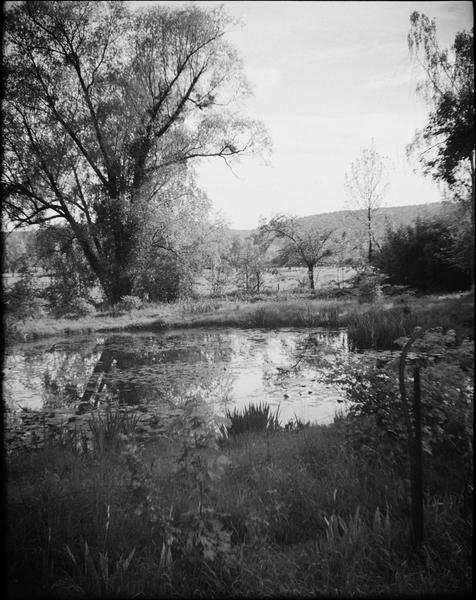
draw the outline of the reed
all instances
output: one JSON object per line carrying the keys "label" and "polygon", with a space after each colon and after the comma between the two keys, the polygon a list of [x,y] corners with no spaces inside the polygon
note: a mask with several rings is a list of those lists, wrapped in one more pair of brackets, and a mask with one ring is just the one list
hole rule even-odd
{"label": "reed", "polygon": [[121,436],[127,437],[134,433],[141,419],[140,413],[108,407],[103,411],[95,411],[91,413],[91,417],[88,421],[88,425],[92,435],[92,442],[93,450],[98,454],[102,454],[109,449],[119,446],[121,441]]}
{"label": "reed", "polygon": [[260,402],[259,404],[250,403],[249,406],[242,409],[235,408],[232,412],[226,410],[226,416],[230,421],[230,425],[224,426],[222,431],[226,437],[233,437],[247,433],[253,432],[276,431],[281,428],[279,420],[279,405],[274,414],[271,410],[269,404]]}

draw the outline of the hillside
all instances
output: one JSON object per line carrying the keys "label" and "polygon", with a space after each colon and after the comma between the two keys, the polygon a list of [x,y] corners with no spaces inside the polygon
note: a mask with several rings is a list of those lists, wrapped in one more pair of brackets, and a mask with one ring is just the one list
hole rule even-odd
{"label": "hillside", "polygon": [[[387,223],[394,227],[411,224],[419,217],[427,217],[436,215],[442,212],[446,207],[445,203],[441,202],[434,202],[436,203],[403,206],[399,207],[382,207],[375,216],[375,234],[377,239],[381,238],[384,234]],[[319,229],[331,229],[335,231],[336,236],[339,236],[345,231],[349,237],[352,234],[360,234],[364,228],[360,219],[359,221],[359,211],[344,210],[340,211],[312,215],[299,218],[297,221],[306,227],[315,227]],[[230,234],[244,239],[256,230],[246,230],[230,229]]]}

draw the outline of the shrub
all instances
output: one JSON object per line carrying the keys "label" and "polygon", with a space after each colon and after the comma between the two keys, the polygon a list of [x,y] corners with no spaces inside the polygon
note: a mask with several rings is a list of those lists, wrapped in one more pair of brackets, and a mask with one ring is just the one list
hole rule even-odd
{"label": "shrub", "polygon": [[94,305],[84,298],[74,298],[69,304],[66,308],[67,312],[79,317],[91,315],[96,311]]}
{"label": "shrub", "polygon": [[[472,343],[467,339],[458,344],[455,332],[451,330],[445,333],[440,326],[427,331],[412,345],[412,354],[421,361],[421,389],[423,448],[427,455],[442,453],[447,457],[453,454],[466,469],[472,462],[472,410],[471,401],[474,385],[473,367],[474,363],[474,352]],[[359,356],[349,360],[346,368],[334,367],[341,373],[330,376],[343,386],[350,404],[348,413],[353,439],[359,445],[359,449],[382,457],[382,446],[385,450],[383,454],[391,460],[404,456],[406,435],[401,404],[398,377],[398,357],[376,365],[374,358]],[[408,393],[411,414],[413,390],[411,373],[406,373]],[[408,338],[400,338],[398,345],[404,344]]]}
{"label": "shrub", "polygon": [[470,285],[470,271],[469,266],[463,258],[457,263],[454,258],[457,242],[451,230],[450,226],[441,220],[432,219],[426,220],[418,219],[415,225],[399,228],[395,230],[389,228],[386,233],[386,238],[375,258],[375,265],[387,275],[389,284],[410,286],[423,292],[438,291],[454,291],[467,289]]}
{"label": "shrub", "polygon": [[4,300],[7,312],[13,317],[17,319],[38,318],[45,316],[47,304],[37,297],[33,282],[33,277],[31,272],[27,271],[23,271],[21,277],[9,289],[4,291]]}
{"label": "shrub", "polygon": [[121,299],[117,305],[117,309],[126,311],[137,310],[141,309],[143,307],[143,303],[141,299],[137,296],[131,295],[124,295]]}
{"label": "shrub", "polygon": [[379,272],[375,267],[370,266],[366,266],[363,270],[353,277],[350,281],[351,285],[357,290],[358,303],[362,303],[367,302],[372,303],[379,299],[382,292],[381,287],[383,280],[387,278]]}

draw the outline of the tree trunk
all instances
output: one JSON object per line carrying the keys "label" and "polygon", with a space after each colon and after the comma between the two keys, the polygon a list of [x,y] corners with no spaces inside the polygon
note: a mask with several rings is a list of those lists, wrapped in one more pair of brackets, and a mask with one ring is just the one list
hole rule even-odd
{"label": "tree trunk", "polygon": [[310,285],[310,289],[313,290],[315,289],[314,274],[314,267],[312,266],[308,266],[308,274]]}
{"label": "tree trunk", "polygon": [[74,232],[75,236],[82,248],[85,256],[93,272],[96,276],[107,300],[112,305],[120,301],[121,297],[125,295],[131,295],[132,291],[132,281],[128,267],[128,249],[123,243],[122,247],[114,247],[114,258],[112,261],[109,257],[100,254],[99,250],[94,246],[89,237],[76,222],[70,220],[70,224]]}
{"label": "tree trunk", "polygon": [[473,149],[470,162],[471,166],[471,178],[472,182],[471,189],[471,229],[472,233],[471,240],[472,249],[471,247],[470,257],[471,265],[470,263],[471,277],[471,286],[474,290],[475,280],[475,268],[474,245],[474,241],[476,233],[475,224],[475,215],[476,193],[476,151]]}
{"label": "tree trunk", "polygon": [[369,206],[367,215],[368,223],[368,259],[369,265],[372,261],[373,256],[372,237],[372,223],[371,210]]}

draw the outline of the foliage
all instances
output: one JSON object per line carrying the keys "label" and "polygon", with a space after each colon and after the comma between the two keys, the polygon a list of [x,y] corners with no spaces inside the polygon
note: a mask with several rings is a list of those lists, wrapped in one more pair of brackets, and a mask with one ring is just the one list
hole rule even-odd
{"label": "foliage", "polygon": [[66,544],[65,549],[75,568],[75,576],[55,583],[54,588],[55,592],[80,594],[97,597],[123,597],[127,589],[126,583],[127,579],[126,575],[135,552],[135,547],[131,550],[127,557],[120,556],[114,564],[110,565],[110,559],[107,551],[103,553],[99,551],[96,561],[94,559],[89,548],[87,541],[84,541],[84,558],[80,561]]}
{"label": "foliage", "polygon": [[[426,331],[414,344],[409,360],[414,362],[417,358],[421,367],[423,450],[428,455],[443,453],[454,454],[462,464],[468,465],[472,451],[472,408],[471,401],[474,385],[473,367],[474,363],[473,345],[468,339],[458,343],[455,332],[451,330],[444,333],[440,326]],[[399,401],[398,362],[390,356],[385,358],[350,359],[339,375],[333,367],[331,378],[343,386],[350,404],[348,412],[352,440],[360,449],[374,456],[384,448],[386,458],[403,462],[406,456],[405,431],[402,408]],[[408,338],[397,339],[398,345],[403,345]],[[407,393],[412,404],[413,392],[408,388]],[[407,372],[407,382],[412,380]]]}
{"label": "foliage", "polygon": [[127,296],[123,296],[117,306],[118,309],[126,311],[137,310],[141,309],[143,307],[143,303],[141,299],[137,296],[129,295],[131,296],[125,295]]}
{"label": "foliage", "polygon": [[[425,72],[426,79],[416,88],[424,97],[431,109],[428,125],[416,137],[416,144],[423,142],[428,147],[435,149],[432,153],[423,152],[419,157],[427,173],[432,173],[435,178],[446,182],[451,186],[456,184],[461,174],[457,172],[462,162],[470,166],[474,174],[474,156],[475,145],[474,108],[473,96],[474,80],[473,32],[463,31],[456,34],[453,46],[450,51],[440,48],[437,40],[435,19],[431,20],[425,15],[416,11],[410,17],[411,28],[408,37],[408,44],[412,56]],[[474,198],[474,176],[473,181],[468,184],[473,187]]]}
{"label": "foliage", "polygon": [[381,287],[382,282],[385,281],[386,277],[380,273],[375,266],[366,264],[363,268],[359,268],[357,274],[348,282],[357,289],[358,303],[373,303],[381,297],[382,290]]}
{"label": "foliage", "polygon": [[267,265],[267,260],[265,256],[266,250],[265,246],[259,235],[248,236],[244,241],[237,237],[233,241],[230,250],[229,262],[235,270],[238,289],[246,294],[256,293],[260,293],[263,281],[263,275]]}
{"label": "foliage", "polygon": [[259,231],[262,238],[268,238],[268,242],[277,239],[284,243],[279,249],[275,262],[282,266],[306,265],[308,271],[308,276],[311,291],[315,289],[314,270],[331,252],[327,247],[332,235],[333,230],[322,230],[314,228],[307,228],[299,224],[297,217],[278,215],[266,221],[261,221]]}
{"label": "foliage", "polygon": [[130,270],[132,274],[133,288],[135,294],[153,301],[170,301],[191,293],[194,277],[203,268],[212,249],[214,238],[220,227],[218,223],[212,223],[208,220],[210,205],[208,199],[197,187],[190,169],[182,169],[178,176],[160,185],[160,195],[145,203],[140,203],[136,210],[141,210],[137,233],[137,242]]}
{"label": "foliage", "polygon": [[251,403],[241,410],[235,408],[231,413],[228,409],[225,416],[230,420],[230,424],[222,428],[222,433],[229,437],[241,435],[251,432],[276,431],[281,428],[279,421],[279,407],[273,415],[269,405],[265,403],[256,404]]}
{"label": "foliage", "polygon": [[379,307],[374,307],[364,312],[354,312],[346,317],[349,350],[358,351],[367,349],[384,350],[395,348],[394,341],[410,332],[412,328],[418,320],[417,316],[409,312],[408,306],[404,305],[400,308],[387,310],[383,310]]}
{"label": "foliage", "polygon": [[29,318],[38,319],[44,317],[46,313],[46,309],[45,302],[38,297],[38,292],[35,287],[34,278],[33,274],[30,269],[26,269],[21,272],[20,278],[8,289],[4,291],[3,296],[7,314],[12,318],[16,320],[24,320]]}
{"label": "foliage", "polygon": [[[225,449],[199,448],[188,435],[190,453],[203,459],[178,470],[175,435],[157,440],[149,448],[130,443],[120,454],[109,452],[100,460],[47,450],[11,457],[8,462],[8,547],[7,580],[12,595],[41,596],[87,594],[97,596],[98,587],[117,597],[219,597],[353,595],[394,595],[469,591],[472,583],[472,512],[464,516],[458,489],[448,488],[448,463],[444,463],[434,489],[428,491],[426,506],[429,539],[422,549],[423,560],[413,554],[405,543],[407,512],[405,481],[381,451],[371,462],[366,454],[351,449],[343,421],[326,426],[314,426],[297,431],[233,438]],[[228,460],[218,477],[208,480],[203,471],[213,470],[214,460],[224,455]],[[201,518],[197,506],[202,478],[207,481]]]}
{"label": "foliage", "polygon": [[114,409],[108,407],[103,411],[99,410],[91,413],[91,417],[88,420],[88,425],[92,435],[92,450],[99,455],[101,455],[108,451],[114,450],[121,446],[125,440],[135,432],[141,420],[141,415],[125,410]]}
{"label": "foliage", "polygon": [[[63,226],[53,225],[42,225],[36,233],[34,240],[35,245],[34,253],[37,258],[37,264],[50,277],[50,283],[42,292],[42,296],[50,302],[56,314],[64,312],[71,312],[71,308],[81,300],[86,301],[90,296],[91,291],[97,280],[71,230]],[[82,314],[88,314],[87,310]]]}
{"label": "foliage", "polygon": [[133,11],[123,2],[28,2],[11,5],[5,12],[4,67],[6,72],[4,95],[4,157],[2,173],[3,200],[7,216],[13,223],[36,224],[56,219],[66,223],[111,303],[132,292],[132,265],[145,208],[161,194],[161,187],[181,176],[191,160],[215,155],[226,160],[267,146],[267,136],[260,124],[240,116],[233,108],[249,91],[235,51],[224,37],[231,20],[222,8],[150,6]]}
{"label": "foliage", "polygon": [[73,298],[66,306],[62,307],[62,312],[73,315],[79,317],[84,317],[95,313],[95,308],[93,304],[87,300],[83,298]]}
{"label": "foliage", "polygon": [[383,271],[388,277],[388,284],[406,285],[424,292],[439,291],[452,291],[466,289],[470,286],[470,277],[469,266],[467,262],[456,264],[455,257],[459,243],[454,238],[450,228],[443,219],[432,219],[424,220],[419,218],[413,226],[401,227],[397,229],[388,228],[385,239],[375,258],[375,265]]}
{"label": "foliage", "polygon": [[375,215],[381,207],[388,184],[388,177],[383,158],[375,149],[372,142],[371,148],[362,150],[362,155],[351,164],[350,170],[345,176],[345,184],[349,203],[356,206],[358,210],[354,216],[365,226],[368,248],[367,259],[371,264],[374,254],[374,244],[378,245],[375,234]]}
{"label": "foliage", "polygon": [[2,272],[9,272],[13,273],[23,271],[27,268],[33,266],[32,263],[35,263],[33,247],[34,247],[34,241],[35,231],[25,231],[13,230],[8,232],[2,232]]}
{"label": "foliage", "polygon": [[460,222],[463,232],[469,229],[466,239],[470,262],[471,280],[474,285],[474,248],[476,191],[475,138],[474,79],[474,30],[458,32],[450,50],[440,48],[437,39],[435,20],[415,10],[410,17],[411,28],[407,38],[410,52],[415,61],[423,68],[426,78],[417,88],[424,98],[430,110],[428,123],[422,131],[417,131],[413,142],[408,148],[409,153],[424,148],[418,156],[425,174],[431,174],[436,180],[444,182],[448,185],[451,197],[463,205],[470,217],[469,221],[470,227],[465,227],[465,221]]}

